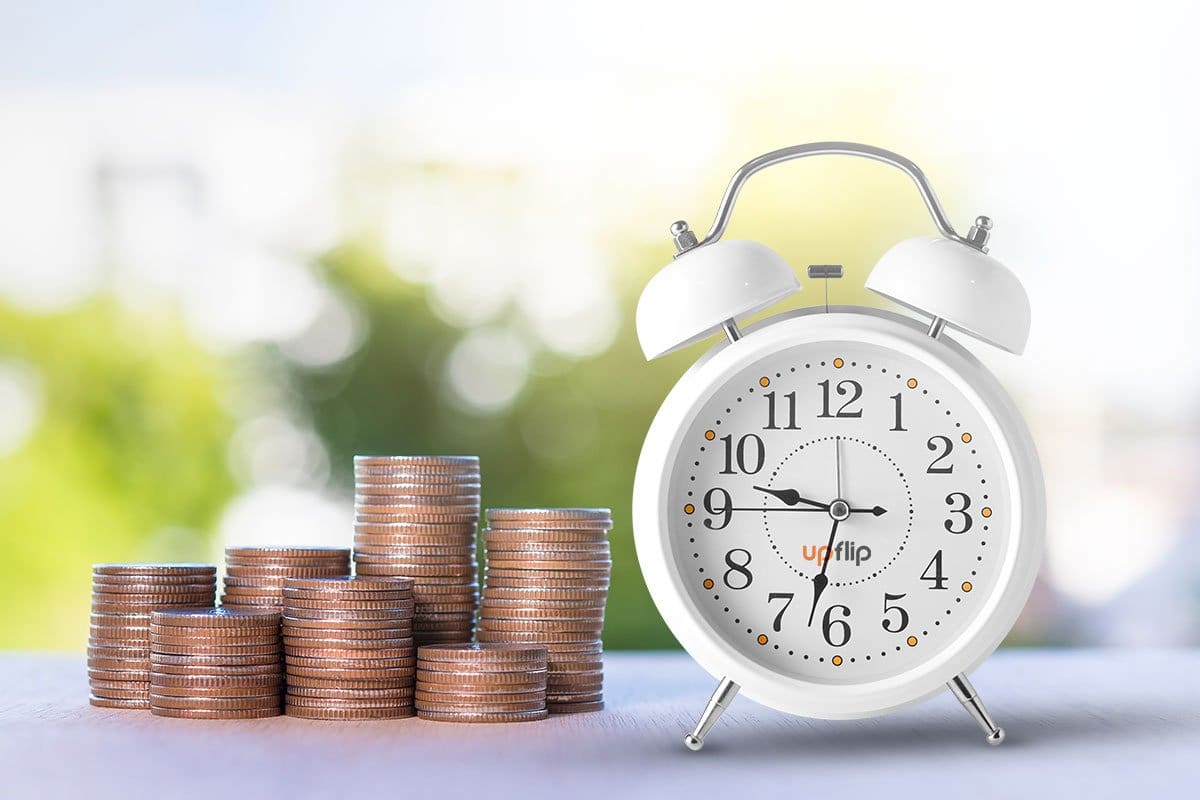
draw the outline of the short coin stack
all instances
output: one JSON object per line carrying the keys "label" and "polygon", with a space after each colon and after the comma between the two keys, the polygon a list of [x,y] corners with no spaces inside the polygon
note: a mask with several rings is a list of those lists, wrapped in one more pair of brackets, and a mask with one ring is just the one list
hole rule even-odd
{"label": "short coin stack", "polygon": [[244,719],[277,716],[281,713],[283,679],[281,659],[280,616],[277,612],[255,613],[214,609],[190,611],[155,611],[150,621],[151,645],[150,710],[156,716],[202,719]]}
{"label": "short coin stack", "polygon": [[416,663],[412,634],[413,607],[411,579],[357,577],[338,579],[286,579],[284,587],[283,633],[286,663],[286,714],[311,719],[335,720],[400,718],[413,716],[414,679]]}
{"label": "short coin stack", "polygon": [[348,548],[322,547],[247,546],[226,548],[226,573],[221,603],[224,608],[249,611],[258,610],[281,611],[283,606],[283,581],[289,577],[342,577],[350,575],[350,552]]}
{"label": "short coin stack", "polygon": [[532,721],[546,718],[546,694],[547,654],[544,648],[531,645],[446,644],[421,646],[417,651],[416,714],[423,719],[448,722],[495,723]]}
{"label": "short coin stack", "polygon": [[151,664],[150,639],[151,611],[162,608],[212,607],[215,599],[216,566],[204,564],[98,564],[93,567],[93,588],[91,622],[88,646],[88,672],[92,705],[116,708],[148,708]]}
{"label": "short coin stack", "polygon": [[608,535],[612,525],[610,509],[489,509],[489,528],[484,532],[487,551],[487,565],[477,640],[481,642],[535,643],[548,650],[547,705],[550,713],[576,713],[603,709],[603,661],[601,636],[611,571],[611,558]]}
{"label": "short coin stack", "polygon": [[355,456],[356,511],[354,549],[355,570],[357,575],[407,577],[414,581],[415,612],[413,633],[417,644],[471,641],[478,600],[477,566],[475,546],[480,507],[480,470],[477,456]]}

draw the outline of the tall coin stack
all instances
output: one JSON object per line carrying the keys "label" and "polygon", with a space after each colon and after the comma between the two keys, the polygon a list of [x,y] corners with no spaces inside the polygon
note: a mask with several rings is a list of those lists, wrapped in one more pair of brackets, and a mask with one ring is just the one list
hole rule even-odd
{"label": "tall coin stack", "polygon": [[254,613],[214,609],[190,611],[156,611],[150,616],[151,646],[150,710],[156,716],[202,719],[245,719],[281,715],[283,676],[281,659],[280,616],[278,612]]}
{"label": "tall coin stack", "polygon": [[413,717],[414,678],[416,665],[412,633],[413,608],[411,579],[357,577],[338,579],[286,579],[284,589],[283,637],[286,663],[286,714],[311,719],[338,720]]}
{"label": "tall coin stack", "polygon": [[485,582],[477,636],[479,642],[535,643],[548,650],[547,705],[550,713],[576,713],[603,709],[603,661],[601,636],[611,572],[611,556],[607,533],[613,528],[610,509],[489,509],[489,527],[484,533],[487,551]]}
{"label": "tall coin stack", "polygon": [[163,608],[213,607],[215,598],[216,566],[204,564],[98,564],[93,567],[93,588],[90,632],[88,644],[88,673],[92,705],[114,708],[148,709],[151,671],[150,624],[152,610]]}
{"label": "tall coin stack", "polygon": [[546,692],[547,654],[544,648],[531,645],[475,644],[422,645],[417,652],[416,708],[418,717],[429,720],[451,722],[495,723],[532,721],[546,718]]}
{"label": "tall coin stack", "polygon": [[225,548],[226,572],[221,603],[225,609],[251,611],[281,611],[283,607],[283,587],[285,579],[291,577],[317,578],[330,577],[344,577],[350,575],[350,552],[348,548],[326,547],[247,546]]}
{"label": "tall coin stack", "polygon": [[412,578],[415,602],[414,635],[416,644],[471,641],[478,601],[477,564],[475,546],[480,507],[480,464],[476,456],[355,456],[356,509],[354,551],[356,575]]}

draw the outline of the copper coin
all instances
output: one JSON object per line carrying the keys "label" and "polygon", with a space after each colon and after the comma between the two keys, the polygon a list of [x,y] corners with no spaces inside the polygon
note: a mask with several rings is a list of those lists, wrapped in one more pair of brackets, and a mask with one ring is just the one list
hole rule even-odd
{"label": "copper coin", "polygon": [[372,664],[380,660],[409,658],[413,652],[414,644],[401,647],[370,649],[356,649],[343,647],[311,648],[289,647],[285,652],[288,659],[335,660],[340,661],[355,661],[366,664]]}
{"label": "copper coin", "polygon": [[485,591],[482,602],[498,608],[535,608],[567,612],[580,609],[603,610],[606,597],[565,600],[557,600],[531,597],[517,598],[502,598],[493,596]]}
{"label": "copper coin", "polygon": [[580,658],[564,658],[556,656],[549,659],[548,664],[549,668],[556,673],[566,673],[573,672],[577,673],[594,672],[598,675],[602,672],[603,663],[602,656],[598,654],[584,656]]}
{"label": "copper coin", "polygon": [[455,665],[432,662],[422,662],[417,666],[416,677],[419,684],[444,684],[453,686],[486,688],[496,686],[531,689],[546,686],[548,673],[545,667],[533,667],[528,669],[486,670],[475,668],[475,665]]}
{"label": "copper coin", "polygon": [[330,557],[348,555],[348,549],[336,546],[290,546],[258,545],[256,546],[227,546],[224,551],[226,556],[284,555],[302,557]]}
{"label": "copper coin", "polygon": [[99,597],[110,601],[121,599],[118,597],[109,597],[115,595],[133,595],[160,596],[168,600],[181,595],[191,596],[202,595],[207,592],[215,590],[215,581],[199,582],[164,584],[153,584],[141,582],[127,582],[108,584],[93,584],[93,597]]}
{"label": "copper coin", "polygon": [[368,688],[364,689],[352,688],[310,687],[295,685],[289,685],[287,689],[288,698],[298,698],[303,697],[329,699],[362,700],[376,700],[381,701],[411,699],[414,695],[414,690],[411,686],[382,688]]}
{"label": "copper coin", "polygon": [[536,529],[548,531],[558,530],[571,531],[593,531],[599,533],[606,533],[614,527],[612,521],[566,520],[491,520],[488,526],[491,531],[526,530]]}
{"label": "copper coin", "polygon": [[347,592],[404,591],[412,591],[412,581],[402,578],[369,578],[356,576],[351,577],[320,579],[288,578],[286,588],[300,590],[315,590],[334,589]]}
{"label": "copper coin", "polygon": [[354,537],[390,537],[413,544],[427,543],[434,544],[447,540],[464,539],[475,540],[478,533],[477,523],[469,521],[465,523],[416,523],[412,522],[372,523],[359,523],[354,526]]}
{"label": "copper coin", "polygon": [[467,581],[436,582],[428,579],[422,579],[414,583],[414,597],[419,601],[425,598],[432,598],[444,596],[475,595],[479,589],[479,584],[472,579]]}
{"label": "copper coin", "polygon": [[473,597],[471,600],[460,602],[451,603],[431,602],[424,602],[419,605],[420,612],[423,616],[443,614],[447,614],[459,616],[464,615],[474,615],[477,605]]}
{"label": "copper coin", "polygon": [[403,576],[416,578],[429,577],[438,577],[473,578],[477,572],[473,565],[443,565],[433,566],[425,565],[403,564],[393,562],[359,561],[359,569],[370,569],[370,575],[384,569]]}
{"label": "copper coin", "polygon": [[347,609],[309,608],[290,607],[286,609],[289,620],[298,621],[309,620],[320,621],[324,620],[339,621],[386,621],[394,624],[400,621],[410,619],[413,612],[413,605],[402,605],[398,603],[388,609],[371,609],[351,608]]}
{"label": "copper coin", "polygon": [[220,609],[206,609],[204,610],[163,610],[153,612],[151,621],[153,625],[192,627],[237,628],[251,628],[278,625],[281,617],[274,613],[254,613],[232,612]]}
{"label": "copper coin", "polygon": [[475,563],[476,550],[472,547],[427,547],[419,549],[414,547],[390,544],[385,546],[364,546],[356,547],[356,559],[407,561],[414,563]]}
{"label": "copper coin", "polygon": [[[232,564],[227,566],[226,575],[226,582],[230,579],[283,579],[289,577],[302,577],[313,578],[349,576],[349,564],[340,564],[325,566],[311,566],[267,565],[241,566]],[[260,584],[267,585],[261,580]]]}
{"label": "copper coin", "polygon": [[154,670],[150,678],[151,683],[156,686],[193,687],[211,687],[218,688],[224,686],[240,687],[253,686],[273,686],[278,684],[282,678],[283,673],[280,667],[271,672],[244,674],[234,674],[222,673],[214,675],[201,673],[197,674],[171,674]]}
{"label": "copper coin", "polygon": [[167,708],[153,705],[150,709],[153,715],[163,717],[218,720],[247,719],[253,719],[279,716],[283,713],[281,707],[267,707],[255,709],[236,710],[232,709],[187,709]]}
{"label": "copper coin", "polygon": [[590,633],[592,638],[598,636],[603,628],[603,621],[557,620],[545,620],[523,619],[512,620],[489,617],[481,619],[477,626],[481,630],[487,630],[499,632],[513,631],[522,632],[557,632]]}
{"label": "copper coin", "polygon": [[282,677],[272,685],[256,685],[238,686],[234,685],[216,686],[184,686],[164,685],[156,683],[151,684],[151,692],[158,698],[175,698],[200,700],[213,699],[224,699],[233,700],[243,698],[259,698],[270,692],[281,696],[284,689],[284,683]]}
{"label": "copper coin", "polygon": [[137,699],[148,696],[149,686],[148,681],[105,681],[91,680],[89,684],[90,692],[95,695],[119,699]]}
{"label": "copper coin", "polygon": [[479,619],[502,620],[568,621],[585,621],[589,623],[603,623],[605,616],[604,608],[587,609],[553,610],[538,608],[498,607],[486,603],[481,606]]}
{"label": "copper coin", "polygon": [[430,498],[445,497],[457,498],[468,497],[478,502],[480,497],[481,485],[479,480],[465,480],[450,482],[429,483],[418,481],[394,481],[391,476],[361,476],[355,483],[355,499],[378,496],[392,496]]}
{"label": "copper coin", "polygon": [[121,646],[95,643],[88,646],[86,651],[88,658],[127,659],[133,659],[148,658],[150,654],[150,648],[148,643],[144,646]]}
{"label": "copper coin", "polygon": [[480,495],[477,490],[459,489],[450,493],[425,494],[390,491],[377,485],[363,492],[364,486],[356,487],[354,502],[356,508],[377,505],[398,505],[426,509],[448,507],[458,510],[458,507],[479,509]]}
{"label": "copper coin", "polygon": [[89,625],[89,636],[94,640],[115,640],[128,639],[142,641],[148,640],[150,632],[149,626],[135,626]]}
{"label": "copper coin", "polygon": [[283,649],[281,644],[275,645],[238,648],[219,648],[207,647],[185,644],[154,644],[152,653],[156,655],[224,656],[229,657],[259,656],[268,655],[282,658]]}
{"label": "copper coin", "polygon": [[354,467],[354,476],[356,485],[364,481],[412,483],[441,483],[456,482],[467,483],[472,482],[481,483],[481,473],[477,467],[451,468],[423,465],[366,465]]}
{"label": "copper coin", "polygon": [[315,669],[332,670],[343,669],[355,672],[365,671],[370,672],[414,668],[417,660],[412,656],[370,659],[352,658],[332,658],[301,656],[288,656],[286,666],[288,671],[308,669]]}
{"label": "copper coin", "polygon": [[89,666],[86,671],[89,678],[101,681],[147,681],[149,670],[139,668],[127,669],[100,668]]}
{"label": "copper coin", "polygon": [[565,545],[586,547],[609,542],[607,531],[602,529],[540,528],[485,528],[483,533],[486,543],[504,547],[514,547],[533,546],[556,547]]}
{"label": "copper coin", "polygon": [[94,574],[91,579],[93,588],[139,584],[150,586],[155,589],[183,585],[193,585],[202,586],[214,583],[216,579],[215,574],[205,574],[195,573],[185,574],[166,573],[162,574],[128,575],[116,575]]}
{"label": "copper coin", "polygon": [[100,697],[93,694],[89,698],[89,703],[93,706],[98,707],[118,709],[145,709],[149,708],[149,701],[148,696],[145,698],[129,699]]}
{"label": "copper coin", "polygon": [[478,513],[474,511],[449,511],[442,513],[433,510],[421,511],[413,509],[395,513],[385,511],[373,512],[364,512],[356,511],[354,521],[358,524],[367,524],[374,525],[402,523],[459,525],[474,524],[478,517]]}
{"label": "copper coin", "polygon": [[409,601],[413,599],[412,588],[408,589],[392,591],[359,591],[347,592],[332,590],[325,591],[317,590],[305,590],[285,588],[283,594],[285,600],[304,600],[334,603],[340,602],[345,603],[363,601]]}
{"label": "copper coin", "polygon": [[293,682],[297,679],[312,679],[326,681],[400,682],[406,685],[414,681],[415,667],[383,669],[374,666],[368,669],[352,669],[341,667],[321,668],[305,667],[289,664],[286,675],[287,682]]}
{"label": "copper coin", "polygon": [[215,594],[215,588],[207,588],[202,591],[197,591],[167,595],[159,593],[153,594],[132,594],[93,592],[91,596],[94,611],[108,610],[96,608],[97,605],[114,606],[117,611],[131,611],[140,610],[146,606],[189,607],[210,605]]}
{"label": "copper coin", "polygon": [[508,702],[490,701],[468,702],[445,702],[437,700],[422,699],[414,698],[417,711],[484,713],[505,713],[543,710],[546,706],[545,698]]}
{"label": "copper coin", "polygon": [[520,703],[533,702],[543,706],[546,698],[546,692],[544,687],[535,690],[510,692],[504,691],[453,691],[446,685],[431,684],[427,686],[418,686],[413,697],[417,703],[429,705],[438,704],[452,705],[479,706],[495,703]]}
{"label": "copper coin", "polygon": [[484,540],[489,552],[520,554],[532,552],[542,552],[554,554],[555,556],[568,557],[578,554],[611,554],[611,543],[606,539],[594,541],[566,542],[554,542],[531,538],[506,537],[498,535],[487,529],[484,533]]}
{"label": "copper coin", "polygon": [[203,626],[192,627],[152,623],[148,628],[150,633],[170,639],[182,637],[192,639],[199,638],[217,644],[225,644],[235,642],[246,642],[268,640],[279,635],[280,627],[275,624],[259,627],[242,627],[230,628]]}
{"label": "copper coin", "polygon": [[393,639],[401,639],[410,638],[412,627],[411,623],[383,629],[373,629],[358,631],[352,630],[292,629],[285,629],[283,640],[286,645],[290,644],[317,643],[325,641],[374,643],[387,641]]}
{"label": "copper coin", "polygon": [[560,696],[548,695],[546,701],[548,707],[552,705],[556,706],[603,702],[603,695],[600,691],[586,695],[580,695]]}
{"label": "copper coin", "polygon": [[287,715],[299,718],[313,720],[344,721],[362,721],[378,719],[393,719],[411,717],[415,716],[415,711],[412,706],[404,706],[363,709],[342,709],[299,707],[290,705],[285,707]]}
{"label": "copper coin", "polygon": [[611,569],[612,563],[611,558],[599,558],[591,559],[571,558],[560,560],[525,558],[502,558],[489,554],[487,561],[488,569],[497,570],[537,570],[552,571],[575,570],[583,572],[602,573],[607,575]]}
{"label": "copper coin", "polygon": [[390,610],[403,611],[409,601],[398,599],[375,600],[354,598],[346,600],[338,599],[313,599],[298,597],[290,597],[285,599],[285,607],[290,611],[294,609],[313,609],[335,611],[370,610]]}
{"label": "copper coin", "polygon": [[511,645],[463,644],[461,645],[442,645],[421,647],[417,656],[424,662],[435,662],[483,664],[502,664],[545,665],[546,653],[543,648],[520,645]]}
{"label": "copper coin", "polygon": [[365,699],[312,697],[288,695],[286,700],[288,707],[329,708],[384,708],[396,706],[411,706],[413,701],[409,698]]}
{"label": "copper coin", "polygon": [[195,668],[208,667],[216,668],[279,665],[282,660],[281,653],[220,655],[204,654],[175,654],[154,652],[150,654],[149,659],[153,669],[158,669],[162,666],[174,666]]}
{"label": "copper coin", "polygon": [[547,707],[550,714],[561,714],[584,713],[599,711],[604,709],[604,701],[594,701],[596,702],[547,703]]}
{"label": "copper coin", "polygon": [[292,687],[302,687],[318,689],[374,689],[412,687],[414,677],[410,674],[404,677],[376,679],[355,679],[328,677],[314,677],[292,674],[287,677],[287,686]]}
{"label": "copper coin", "polygon": [[411,624],[411,619],[403,615],[395,615],[376,620],[334,619],[306,619],[298,618],[285,612],[282,628],[284,633],[290,635],[301,635],[301,630],[362,631],[389,630],[401,625]]}
{"label": "copper coin", "polygon": [[157,563],[99,563],[92,566],[93,574],[106,575],[160,575],[201,574],[216,575],[216,566],[212,564],[198,563],[175,563],[171,564]]}
{"label": "copper coin", "polygon": [[477,638],[480,643],[519,643],[542,644],[549,642],[583,642],[594,641],[596,637],[595,632],[562,632],[540,631],[501,631],[477,630]]}
{"label": "copper coin", "polygon": [[439,631],[425,632],[414,630],[414,641],[417,646],[435,644],[460,644],[471,643],[474,637],[472,627],[456,631]]}
{"label": "copper coin", "polygon": [[179,697],[161,694],[152,688],[150,694],[151,708],[230,710],[246,710],[279,707],[282,701],[280,693],[275,691],[256,696],[249,696],[232,698],[195,696],[187,697]]}
{"label": "copper coin", "polygon": [[120,659],[90,658],[86,659],[88,669],[105,670],[118,672],[141,673],[148,673],[150,668],[149,658],[141,659]]}
{"label": "copper coin", "polygon": [[488,508],[489,519],[502,520],[526,519],[547,520],[551,519],[578,520],[611,520],[611,508],[589,508],[577,507],[575,508]]}
{"label": "copper coin", "polygon": [[339,632],[327,633],[321,636],[285,636],[283,640],[285,648],[294,647],[322,647],[326,646],[343,647],[354,649],[373,649],[378,647],[395,646],[399,642],[411,642],[411,628],[375,632],[386,634],[386,636],[360,636]]}
{"label": "copper coin", "polygon": [[273,679],[283,674],[283,667],[280,659],[268,664],[247,665],[167,664],[155,664],[151,671],[152,679],[171,680],[177,679],[188,680],[239,680],[245,678]]}
{"label": "copper coin", "polygon": [[507,723],[536,721],[546,719],[548,714],[545,710],[518,712],[494,712],[490,713],[425,711],[418,710],[416,715],[420,718],[431,721],[470,723]]}

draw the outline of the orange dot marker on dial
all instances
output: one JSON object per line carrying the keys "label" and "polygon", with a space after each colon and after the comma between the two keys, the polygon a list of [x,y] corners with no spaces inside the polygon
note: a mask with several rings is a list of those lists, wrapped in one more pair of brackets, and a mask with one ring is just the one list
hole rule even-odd
{"label": "orange dot marker on dial", "polygon": [[914,378],[909,378],[907,381],[908,388],[913,389],[917,388],[919,382]]}
{"label": "orange dot marker on dial", "polygon": [[769,641],[768,637],[764,634],[760,634],[757,638],[758,645],[766,645]]}
{"label": "orange dot marker on dial", "polygon": [[963,443],[971,443],[973,436],[969,433],[962,433],[961,439]]}
{"label": "orange dot marker on dial", "polygon": [[770,385],[770,381],[768,377],[765,376],[760,378],[759,382],[762,387],[767,387]]}
{"label": "orange dot marker on dial", "polygon": [[843,367],[845,362],[842,358],[838,357],[833,360],[833,366],[839,369]]}
{"label": "orange dot marker on dial", "polygon": [[984,507],[981,511],[981,515],[986,518],[989,518],[992,514],[992,509],[989,507]]}
{"label": "orange dot marker on dial", "polygon": [[836,655],[830,660],[834,666],[838,666],[842,665],[843,659],[840,655]]}
{"label": "orange dot marker on dial", "polygon": [[917,636],[909,636],[906,641],[907,645],[911,647],[915,647],[918,642]]}
{"label": "orange dot marker on dial", "polygon": [[715,585],[713,579],[706,579],[703,581],[703,585],[706,590],[711,590]]}
{"label": "orange dot marker on dial", "polygon": [[714,430],[706,430],[704,435],[705,439],[710,441],[714,440],[716,435]]}
{"label": "orange dot marker on dial", "polygon": [[695,510],[695,506],[689,503],[684,506],[684,510],[686,514],[693,514]]}
{"label": "orange dot marker on dial", "polygon": [[973,588],[973,584],[968,581],[963,582],[961,587],[963,592],[970,592]]}

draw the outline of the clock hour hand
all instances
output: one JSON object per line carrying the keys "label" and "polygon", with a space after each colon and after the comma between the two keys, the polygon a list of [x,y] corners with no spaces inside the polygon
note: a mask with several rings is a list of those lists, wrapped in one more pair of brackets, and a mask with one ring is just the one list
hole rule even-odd
{"label": "clock hour hand", "polygon": [[877,517],[887,513],[887,509],[877,505],[871,508],[850,508],[848,512],[852,514],[857,513],[868,513]]}
{"label": "clock hour hand", "polygon": [[758,486],[752,486],[755,490],[769,494],[775,497],[787,505],[792,506],[803,504],[815,507],[824,510],[829,510],[828,504],[800,496],[799,492],[794,489],[774,489]]}
{"label": "clock hour hand", "polygon": [[828,584],[826,573],[833,549],[840,520],[834,518],[832,527],[825,550],[826,556],[819,574],[813,578],[814,591],[808,624],[811,627],[820,598]]}

